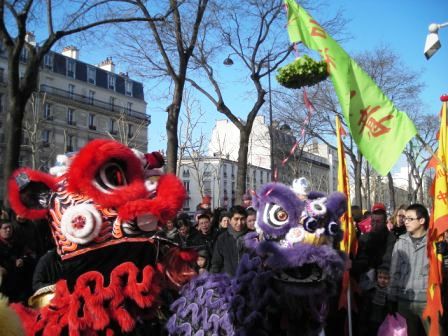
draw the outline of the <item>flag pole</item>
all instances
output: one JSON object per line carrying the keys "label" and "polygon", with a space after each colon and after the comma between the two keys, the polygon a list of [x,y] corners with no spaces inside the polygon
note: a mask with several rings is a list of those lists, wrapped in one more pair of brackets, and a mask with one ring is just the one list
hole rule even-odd
{"label": "flag pole", "polygon": [[448,172],[448,168],[447,167],[434,152],[430,146],[423,140],[419,134],[418,132],[416,135],[417,140],[419,140],[425,148],[437,162],[437,164],[441,165],[443,169],[447,172]]}
{"label": "flag pole", "polygon": [[351,290],[350,277],[349,279],[347,291],[347,300],[348,318],[348,324],[349,336],[352,336],[352,319],[351,300]]}

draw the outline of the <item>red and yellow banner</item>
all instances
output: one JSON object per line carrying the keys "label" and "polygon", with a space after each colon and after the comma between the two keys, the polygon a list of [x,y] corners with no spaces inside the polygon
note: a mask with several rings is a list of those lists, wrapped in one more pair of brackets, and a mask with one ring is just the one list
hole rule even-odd
{"label": "red and yellow banner", "polygon": [[[439,134],[439,145],[436,156],[437,156],[435,166],[436,172],[434,182],[434,204],[429,229],[427,235],[427,249],[429,261],[429,271],[427,295],[427,305],[423,315],[424,318],[430,318],[431,321],[439,321],[440,316],[444,313],[441,300],[441,284],[442,280],[441,269],[441,265],[442,257],[436,253],[435,243],[441,239],[443,234],[448,228],[448,157],[447,159],[448,151],[447,106],[448,96],[442,96],[441,124]],[[431,323],[430,336],[440,336],[439,323]]]}
{"label": "red and yellow banner", "polygon": [[[341,221],[341,228],[343,232],[343,237],[340,246],[341,250],[345,252],[349,255],[356,252],[356,233],[354,228],[351,210],[350,192],[349,183],[345,158],[345,154],[342,139],[342,135],[346,135],[346,133],[342,127],[339,117],[336,117],[336,131],[337,139],[338,161],[338,185],[337,190],[345,194],[347,198],[347,210],[340,219]],[[349,288],[350,277],[349,270],[346,270],[343,276],[341,294],[339,300],[339,308],[347,308],[348,301],[347,292]]]}

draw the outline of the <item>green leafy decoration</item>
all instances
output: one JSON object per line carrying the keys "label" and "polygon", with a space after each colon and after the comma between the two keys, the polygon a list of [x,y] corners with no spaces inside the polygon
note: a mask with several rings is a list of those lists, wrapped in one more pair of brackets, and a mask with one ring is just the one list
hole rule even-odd
{"label": "green leafy decoration", "polygon": [[328,77],[327,67],[327,63],[323,61],[318,62],[306,55],[304,55],[293,62],[283,67],[279,68],[276,78],[279,84],[287,88],[298,89],[304,86],[312,86],[324,80]]}

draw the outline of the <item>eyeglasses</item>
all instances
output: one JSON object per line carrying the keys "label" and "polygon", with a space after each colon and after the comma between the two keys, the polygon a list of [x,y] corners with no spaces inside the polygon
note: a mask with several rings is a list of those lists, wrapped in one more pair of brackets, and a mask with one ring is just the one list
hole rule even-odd
{"label": "eyeglasses", "polygon": [[407,222],[409,222],[420,219],[421,218],[416,217],[416,218],[409,217],[405,217],[404,221]]}

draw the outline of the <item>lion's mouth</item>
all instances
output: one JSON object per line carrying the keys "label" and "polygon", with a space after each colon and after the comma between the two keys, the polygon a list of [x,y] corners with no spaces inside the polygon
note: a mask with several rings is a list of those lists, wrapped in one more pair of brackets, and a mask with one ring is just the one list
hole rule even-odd
{"label": "lion's mouth", "polygon": [[305,264],[299,267],[297,267],[284,269],[279,272],[275,274],[274,278],[281,281],[285,282],[298,283],[311,283],[318,282],[322,281],[325,277],[322,270],[318,265],[314,264]]}
{"label": "lion's mouth", "polygon": [[122,229],[126,235],[131,236],[139,235],[146,232],[152,232],[157,230],[157,218],[151,214],[145,214],[139,216],[132,221],[127,221],[122,224]]}

